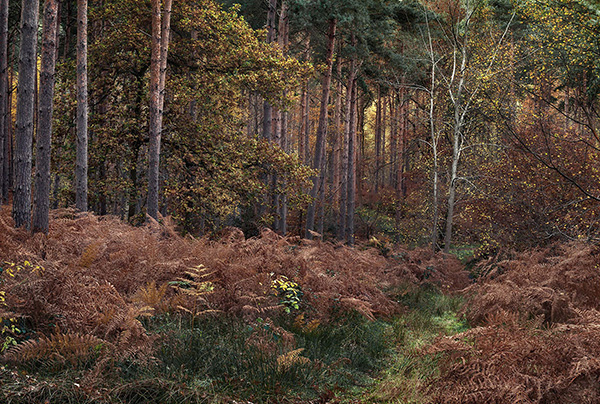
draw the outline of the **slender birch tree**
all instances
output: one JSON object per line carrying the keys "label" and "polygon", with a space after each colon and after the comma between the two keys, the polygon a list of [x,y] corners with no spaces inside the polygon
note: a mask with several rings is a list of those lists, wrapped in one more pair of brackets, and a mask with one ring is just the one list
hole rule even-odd
{"label": "slender birch tree", "polygon": [[75,182],[76,204],[76,208],[83,212],[88,211],[88,70],[87,65],[88,43],[87,39],[88,25],[88,0],[77,0],[77,131],[76,154]]}
{"label": "slender birch tree", "polygon": [[148,187],[147,214],[154,219],[158,219],[159,181],[160,153],[165,92],[167,63],[170,34],[170,24],[172,0],[165,0],[162,9],[160,0],[152,0],[152,49],[150,75],[150,104],[149,145]]}

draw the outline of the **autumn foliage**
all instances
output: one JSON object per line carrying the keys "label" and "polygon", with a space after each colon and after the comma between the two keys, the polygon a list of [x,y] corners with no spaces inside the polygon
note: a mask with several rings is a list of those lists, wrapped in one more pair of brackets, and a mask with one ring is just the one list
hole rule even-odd
{"label": "autumn foliage", "polygon": [[466,316],[475,328],[455,336],[441,338],[429,349],[428,353],[443,353],[442,374],[431,385],[437,403],[553,403],[564,402],[595,403],[600,399],[595,383],[600,375],[600,364],[597,359],[600,354],[599,310],[599,248],[595,246],[574,243],[566,245],[558,245],[517,255],[509,259],[490,259],[478,265],[482,278],[465,292],[470,296]]}
{"label": "autumn foliage", "polygon": [[[285,308],[271,286],[278,279],[288,279],[297,283],[302,290],[301,308],[306,322],[315,319],[326,321],[337,313],[355,310],[368,319],[400,313],[401,308],[385,291],[407,282],[431,281],[454,288],[457,281],[464,286],[466,276],[455,259],[423,253],[408,253],[395,260],[385,259],[375,247],[361,250],[323,242],[284,238],[266,229],[258,238],[245,239],[240,229],[228,228],[219,240],[184,238],[174,232],[167,218],[165,226],[154,222],[145,227],[135,228],[112,217],[99,217],[70,210],[54,210],[49,236],[33,235],[13,228],[8,211],[4,209],[0,218],[1,231],[0,252],[7,263],[33,262],[45,269],[38,272],[22,270],[13,277],[4,277],[2,287],[6,294],[7,308],[13,316],[21,319],[30,338],[59,338],[51,335],[80,333],[102,339],[114,350],[134,356],[149,357],[152,344],[139,319],[170,311],[194,316],[211,315],[236,315],[251,322],[260,317],[280,316]],[[452,275],[443,275],[447,266]],[[188,293],[192,285],[196,293]]]}

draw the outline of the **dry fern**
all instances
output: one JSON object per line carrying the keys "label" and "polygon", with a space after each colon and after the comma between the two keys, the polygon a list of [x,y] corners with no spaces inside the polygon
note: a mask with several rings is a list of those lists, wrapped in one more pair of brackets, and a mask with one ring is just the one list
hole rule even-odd
{"label": "dry fern", "polygon": [[310,359],[300,355],[304,350],[304,348],[300,348],[288,352],[277,357],[277,368],[279,372],[284,372],[288,370],[292,367],[298,365],[302,365],[310,363]]}
{"label": "dry fern", "polygon": [[64,334],[58,333],[47,337],[45,336],[37,340],[31,340],[25,341],[7,350],[4,355],[4,359],[9,361],[22,363],[34,361],[51,361],[61,363],[69,363],[74,364],[88,359],[100,353],[105,350],[108,344],[107,342],[95,336],[87,334],[83,335],[79,334]]}
{"label": "dry fern", "polygon": [[158,313],[166,312],[170,307],[170,303],[166,297],[169,286],[169,284],[165,282],[159,287],[157,287],[156,281],[152,280],[142,287],[141,286],[132,298],[132,302],[139,305],[153,308]]}
{"label": "dry fern", "polygon": [[101,242],[95,242],[88,245],[84,250],[79,260],[79,265],[83,268],[89,268],[93,262],[97,259],[100,253],[101,249]]}
{"label": "dry fern", "polygon": [[180,277],[175,281],[170,283],[179,291],[195,298],[202,303],[207,303],[205,296],[213,292],[214,288],[214,281],[210,279],[215,272],[209,272],[207,268],[203,265],[199,265],[195,267],[189,268],[185,273],[187,277]]}

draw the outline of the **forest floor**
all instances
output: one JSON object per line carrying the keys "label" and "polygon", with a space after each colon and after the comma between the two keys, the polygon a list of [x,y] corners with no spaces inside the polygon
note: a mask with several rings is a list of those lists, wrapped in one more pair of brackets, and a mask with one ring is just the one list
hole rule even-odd
{"label": "forest floor", "polygon": [[82,214],[69,210],[53,211],[49,236],[33,235],[13,228],[7,207],[0,212],[0,311],[1,329],[0,401],[4,403],[533,403],[599,403],[600,351],[600,247],[583,244],[558,245],[521,254],[506,252],[471,264],[469,273],[456,257],[424,250],[389,249],[374,241],[355,248],[326,242],[284,238],[266,230],[257,238],[245,239],[240,230],[229,228],[214,240],[178,236],[169,220],[134,228],[114,218]]}

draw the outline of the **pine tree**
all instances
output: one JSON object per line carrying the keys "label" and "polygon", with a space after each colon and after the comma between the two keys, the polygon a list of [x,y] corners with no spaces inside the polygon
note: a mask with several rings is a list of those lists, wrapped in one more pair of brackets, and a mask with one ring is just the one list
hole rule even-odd
{"label": "pine tree", "polygon": [[35,191],[32,230],[47,233],[49,226],[49,202],[51,177],[50,176],[50,155],[54,86],[54,79],[56,59],[58,24],[57,26],[58,0],[45,0],[43,18],[42,51],[40,81],[38,124],[36,147],[37,151],[36,157]]}
{"label": "pine tree", "polygon": [[13,201],[13,216],[16,228],[25,226],[29,230],[31,218],[31,182],[32,160],[32,143],[34,127],[34,106],[35,94],[37,35],[39,7],[39,0],[23,0],[22,4],[21,27],[21,43],[19,59],[19,77],[17,99],[16,131],[15,174],[15,187]]}
{"label": "pine tree", "polygon": [[8,97],[8,19],[9,15],[8,0],[0,0],[0,205],[9,196],[5,194],[5,189],[4,184],[8,173],[4,172],[6,155],[5,150],[8,145],[8,131],[6,115],[7,115]]}
{"label": "pine tree", "polygon": [[324,191],[325,145],[327,135],[328,117],[328,107],[330,91],[333,62],[333,55],[335,47],[335,42],[337,26],[337,19],[330,19],[329,26],[328,41],[326,61],[326,70],[323,78],[319,120],[318,124],[313,168],[319,172],[313,179],[313,186],[310,195],[313,199],[308,209],[307,213],[306,232],[305,237],[311,239],[312,237],[311,231],[314,231],[316,206],[317,204],[317,196],[321,196]]}

